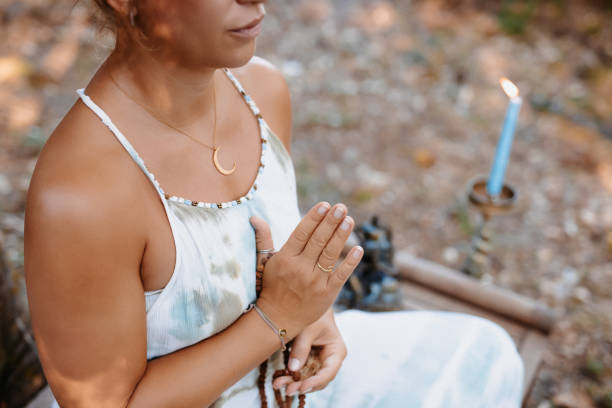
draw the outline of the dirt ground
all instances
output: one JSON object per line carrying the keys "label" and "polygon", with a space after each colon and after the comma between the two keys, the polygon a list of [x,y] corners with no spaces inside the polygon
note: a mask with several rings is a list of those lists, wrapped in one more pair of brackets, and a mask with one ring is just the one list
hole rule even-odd
{"label": "dirt ground", "polygon": [[[517,85],[524,100],[505,180],[518,191],[518,201],[511,211],[492,220],[493,240],[492,269],[481,278],[535,299],[559,311],[563,316],[552,336],[553,350],[547,354],[528,407],[612,407],[612,40],[612,9],[609,2],[529,1],[295,0],[269,3],[256,53],[280,67],[291,88],[294,117],[292,155],[297,174],[301,211],[305,211],[318,201],[344,202],[359,224],[375,214],[394,229],[394,246],[454,268],[461,268],[480,214],[466,203],[466,185],[473,176],[488,175],[508,100],[498,84],[499,77],[508,77]],[[77,98],[73,90],[84,86],[108,52],[112,39],[97,30],[84,1],[14,0],[0,0],[0,236],[22,311],[26,309],[23,281],[23,212],[25,196],[39,150],[54,127]]]}

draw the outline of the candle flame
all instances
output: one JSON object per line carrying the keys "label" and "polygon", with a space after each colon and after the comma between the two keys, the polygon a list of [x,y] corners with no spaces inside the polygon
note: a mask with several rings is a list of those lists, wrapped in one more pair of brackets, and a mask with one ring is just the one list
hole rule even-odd
{"label": "candle flame", "polygon": [[499,81],[504,91],[509,98],[516,98],[519,94],[519,90],[517,86],[512,82],[508,79],[504,77],[502,77]]}

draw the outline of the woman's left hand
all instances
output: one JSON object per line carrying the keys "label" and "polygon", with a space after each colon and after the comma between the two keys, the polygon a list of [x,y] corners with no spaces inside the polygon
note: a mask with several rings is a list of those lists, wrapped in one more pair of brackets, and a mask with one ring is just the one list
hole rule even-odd
{"label": "woman's left hand", "polygon": [[[291,376],[282,376],[275,379],[273,383],[274,388],[279,389],[286,385],[286,394],[290,395],[296,392],[303,393],[309,390],[316,391],[325,388],[335,377],[341,366],[343,361],[347,354],[347,350],[333,315],[333,306],[319,319],[307,327],[294,338],[289,360],[289,369],[294,372],[301,369],[309,355],[312,346],[323,346],[320,353],[321,367],[316,374],[304,380],[294,382]],[[292,359],[296,359],[300,362],[296,368],[291,365]]]}

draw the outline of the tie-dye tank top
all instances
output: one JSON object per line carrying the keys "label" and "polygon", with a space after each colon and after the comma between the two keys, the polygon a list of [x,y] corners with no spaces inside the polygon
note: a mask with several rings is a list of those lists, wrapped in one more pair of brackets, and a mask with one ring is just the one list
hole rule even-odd
{"label": "tie-dye tank top", "polygon": [[[219,332],[232,324],[256,298],[255,285],[256,252],[254,230],[249,221],[252,215],[260,216],[269,223],[276,250],[281,248],[301,219],[298,206],[294,166],[290,156],[280,139],[272,132],[256,105],[229,69],[223,69],[257,119],[261,144],[258,174],[248,192],[232,201],[215,203],[199,202],[167,194],[130,143],[105,112],[84,93],[84,88],[76,90],[82,101],[97,114],[127,151],[158,191],[171,227],[176,250],[176,263],[171,277],[165,288],[146,292],[147,360],[153,359],[194,344]],[[222,393],[211,407],[259,407],[257,388],[258,366]],[[270,382],[273,371],[282,366],[282,353],[280,349],[271,356],[268,366],[266,392],[269,401],[275,400]]]}

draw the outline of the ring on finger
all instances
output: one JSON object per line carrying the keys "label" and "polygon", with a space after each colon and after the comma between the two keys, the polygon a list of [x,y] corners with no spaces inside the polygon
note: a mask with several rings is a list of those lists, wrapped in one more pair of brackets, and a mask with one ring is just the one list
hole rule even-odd
{"label": "ring on finger", "polygon": [[328,273],[333,271],[334,267],[333,265],[328,268],[323,267],[318,261],[317,263],[317,267],[323,271]]}
{"label": "ring on finger", "polygon": [[256,253],[273,253],[275,252],[274,248],[269,249],[257,250],[256,249]]}

